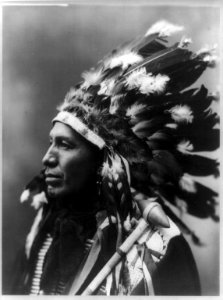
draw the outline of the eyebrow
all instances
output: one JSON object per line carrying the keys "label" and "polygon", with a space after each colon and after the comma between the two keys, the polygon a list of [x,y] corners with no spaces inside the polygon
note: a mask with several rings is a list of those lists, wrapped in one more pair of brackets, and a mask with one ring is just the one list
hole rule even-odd
{"label": "eyebrow", "polygon": [[49,136],[50,139],[55,138],[53,139],[60,140],[66,140],[67,142],[74,143],[75,141],[70,137],[62,135],[58,135],[54,136],[54,135],[50,133]]}

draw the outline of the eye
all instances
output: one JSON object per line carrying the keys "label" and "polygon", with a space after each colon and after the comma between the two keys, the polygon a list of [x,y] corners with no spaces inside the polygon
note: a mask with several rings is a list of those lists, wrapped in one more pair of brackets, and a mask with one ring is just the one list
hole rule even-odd
{"label": "eye", "polygon": [[69,150],[74,148],[74,146],[72,144],[65,140],[61,140],[60,143],[60,147],[66,150]]}

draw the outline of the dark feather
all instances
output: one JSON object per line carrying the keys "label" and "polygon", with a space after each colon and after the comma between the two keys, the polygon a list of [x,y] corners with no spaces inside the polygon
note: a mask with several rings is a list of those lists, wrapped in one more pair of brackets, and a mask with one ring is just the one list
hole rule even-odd
{"label": "dark feather", "polygon": [[165,70],[165,73],[169,75],[170,79],[170,81],[168,84],[167,91],[174,92],[183,90],[193,84],[201,75],[206,68],[206,64],[201,64],[203,63],[195,64],[197,63],[193,61],[189,61],[187,62],[180,63],[177,65],[171,66],[171,67]]}
{"label": "dark feather", "polygon": [[157,150],[153,151],[153,160],[152,160],[147,163],[148,169],[148,171],[153,182],[157,184],[157,185],[164,184],[167,182],[176,182],[178,179],[182,174],[182,170],[179,164],[175,158],[170,152],[163,150]]}
{"label": "dark feather", "polygon": [[219,176],[219,172],[218,168],[219,164],[215,159],[213,159],[206,157],[193,154],[189,155],[181,155],[178,158],[179,163],[181,164],[184,171],[185,172],[190,174],[194,176],[208,176],[210,175]]}
{"label": "dark feather", "polygon": [[215,219],[216,198],[218,194],[214,191],[207,187],[197,182],[195,182],[196,192],[194,193],[190,193],[186,191],[182,191],[182,190],[177,193],[179,197],[180,197],[186,201],[188,208],[187,210],[189,214],[193,215],[200,218],[206,218],[211,217]]}
{"label": "dark feather", "polygon": [[173,46],[160,51],[159,52],[152,55],[147,58],[142,62],[137,64],[131,68],[129,69],[127,73],[125,73],[125,76],[129,75],[130,73],[142,67],[146,68],[147,72],[152,72],[153,74],[164,73],[167,68],[180,62],[182,62],[186,61],[190,58],[191,54],[191,52],[187,50],[179,48],[177,44],[173,45]]}
{"label": "dark feather", "polygon": [[44,171],[42,171],[37,175],[26,185],[25,189],[27,189],[31,192],[29,193],[40,193],[41,191],[45,191],[46,188],[45,187]]}
{"label": "dark feather", "polygon": [[197,152],[206,151],[213,151],[219,148],[220,144],[220,133],[218,129],[210,129],[202,130],[202,128],[199,128],[201,129],[196,131],[198,132],[195,132],[191,131],[190,135],[181,135],[181,137],[183,137],[187,139],[192,143],[193,147],[193,151]]}
{"label": "dark feather", "polygon": [[167,115],[166,117],[161,115],[147,121],[142,121],[135,125],[135,126],[133,129],[134,133],[140,138],[146,138],[150,136],[161,129],[163,129],[166,123]]}
{"label": "dark feather", "polygon": [[175,146],[176,142],[174,137],[170,134],[168,129],[164,129],[164,130],[157,131],[149,137],[148,137],[146,142],[150,148],[150,149],[155,150],[168,150],[172,152],[174,151]]}
{"label": "dark feather", "polygon": [[147,57],[154,53],[155,53],[162,50],[166,49],[166,47],[165,45],[161,43],[156,40],[152,40],[151,42],[151,35],[149,41],[149,37],[143,39],[141,43],[137,45],[138,46],[132,49],[138,51],[138,53],[144,57]]}
{"label": "dark feather", "polygon": [[204,112],[200,112],[200,114],[194,110],[194,115],[195,113],[194,119],[192,123],[188,124],[180,123],[175,132],[176,136],[180,139],[184,138],[189,140],[193,145],[195,151],[209,151],[216,150],[219,146],[220,138],[220,134],[219,129],[213,127],[218,124],[219,120],[216,114],[209,111],[211,110],[207,110]]}
{"label": "dark feather", "polygon": [[130,164],[135,163],[143,163],[152,159],[152,153],[147,144],[142,140],[133,135],[129,135],[126,141],[126,143],[119,143],[117,144],[117,148],[120,154],[126,158]]}

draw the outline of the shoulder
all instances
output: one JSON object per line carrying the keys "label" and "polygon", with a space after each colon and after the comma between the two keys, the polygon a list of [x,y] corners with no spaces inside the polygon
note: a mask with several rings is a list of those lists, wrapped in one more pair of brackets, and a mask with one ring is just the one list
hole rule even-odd
{"label": "shoulder", "polygon": [[[157,295],[200,295],[200,285],[198,272],[194,258],[190,247],[177,225],[170,219],[170,227],[157,229],[154,233],[150,240],[146,241],[146,245],[156,266],[156,271],[153,277],[154,287]],[[161,254],[159,257],[156,253]]]}

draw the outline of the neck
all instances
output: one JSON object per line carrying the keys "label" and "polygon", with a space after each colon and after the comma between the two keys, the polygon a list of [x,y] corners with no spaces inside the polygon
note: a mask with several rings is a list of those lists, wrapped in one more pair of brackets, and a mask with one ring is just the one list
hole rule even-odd
{"label": "neck", "polygon": [[92,188],[90,189],[84,190],[78,193],[75,193],[71,195],[67,195],[59,198],[53,198],[49,199],[49,203],[57,210],[68,209],[76,213],[90,213],[95,211],[98,209],[99,197],[97,194],[96,188]]}

